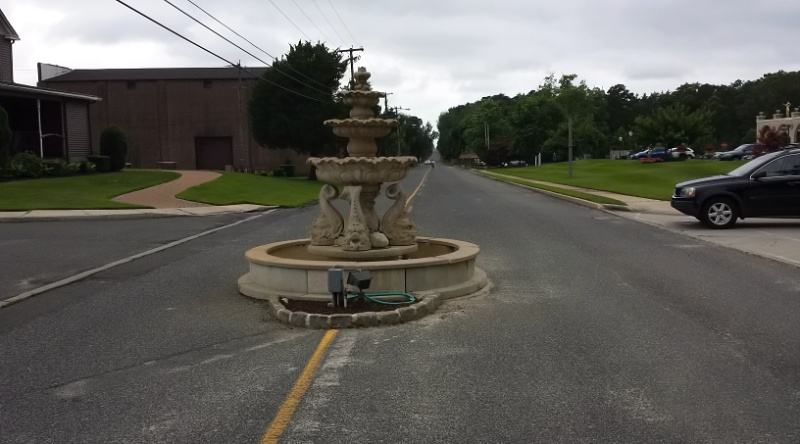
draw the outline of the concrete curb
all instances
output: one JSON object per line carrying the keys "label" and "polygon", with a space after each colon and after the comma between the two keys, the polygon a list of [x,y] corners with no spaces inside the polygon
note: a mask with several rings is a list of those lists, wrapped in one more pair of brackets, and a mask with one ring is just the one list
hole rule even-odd
{"label": "concrete curb", "polygon": [[418,319],[435,312],[442,302],[442,298],[438,295],[430,295],[420,299],[417,303],[392,310],[377,312],[364,312],[349,314],[316,314],[299,311],[293,312],[285,308],[277,298],[272,298],[267,301],[267,309],[270,316],[279,322],[295,327],[314,329],[330,329],[361,328],[394,325],[403,323]]}
{"label": "concrete curb", "polygon": [[474,173],[486,178],[518,187],[543,194],[579,205],[599,210],[622,211],[632,211],[630,207],[614,204],[601,204],[583,199],[554,192],[505,180],[503,178],[484,172],[477,171]]}
{"label": "concrete curb", "polygon": [[196,207],[161,209],[130,209],[108,210],[36,210],[13,212],[0,212],[0,222],[62,221],[81,220],[111,220],[176,217],[200,217],[230,214],[241,214],[274,209],[278,206],[267,206],[243,204],[239,205]]}

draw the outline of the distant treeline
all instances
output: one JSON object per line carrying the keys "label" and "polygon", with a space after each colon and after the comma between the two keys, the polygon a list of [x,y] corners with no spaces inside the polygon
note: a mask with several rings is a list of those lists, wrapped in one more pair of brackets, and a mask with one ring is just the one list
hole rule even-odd
{"label": "distant treeline", "polygon": [[497,95],[452,108],[440,115],[438,123],[439,140],[437,148],[445,159],[454,159],[465,153],[476,153],[484,162],[495,163],[515,159],[530,161],[540,151],[545,160],[565,159],[568,142],[568,121],[572,122],[575,156],[607,157],[610,149],[627,149],[658,144],[670,146],[685,143],[700,150],[725,144],[734,146],[756,140],[756,115],[763,110],[770,118],[776,109],[784,110],[787,100],[800,106],[800,71],[790,72],[778,71],[753,81],[736,81],[729,85],[686,83],[673,91],[639,95],[633,93],[620,83],[605,90],[589,87],[583,82],[576,82],[577,75],[566,75],[558,79],[551,75],[535,90],[512,97]]}

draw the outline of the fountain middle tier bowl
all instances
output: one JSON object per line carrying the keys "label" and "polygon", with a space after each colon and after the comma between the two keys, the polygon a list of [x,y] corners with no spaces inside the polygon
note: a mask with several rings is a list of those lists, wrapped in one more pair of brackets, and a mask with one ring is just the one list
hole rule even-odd
{"label": "fountain middle tier bowl", "polygon": [[345,185],[358,185],[377,184],[400,181],[405,177],[409,168],[417,163],[417,157],[403,156],[401,157],[352,157],[338,158],[334,157],[316,158],[309,158],[308,163],[316,168],[316,176],[320,181],[332,184]]}

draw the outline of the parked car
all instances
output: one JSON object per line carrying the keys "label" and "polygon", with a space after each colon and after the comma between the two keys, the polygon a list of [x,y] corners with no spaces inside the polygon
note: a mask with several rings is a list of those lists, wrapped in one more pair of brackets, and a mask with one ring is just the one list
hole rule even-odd
{"label": "parked car", "polygon": [[655,148],[647,149],[639,152],[631,156],[630,155],[630,159],[637,160],[648,157],[652,158],[656,158],[665,159],[667,156],[667,152],[666,148],[662,147],[657,147]]}
{"label": "parked car", "polygon": [[761,146],[760,144],[744,144],[732,150],[723,152],[715,153],[713,158],[720,160],[741,160],[747,156],[752,156],[756,153],[753,152],[758,150]]}
{"label": "parked car", "polygon": [[695,217],[708,226],[714,228],[731,228],[739,218],[760,217],[800,217],[800,148],[770,153],[757,158],[737,168],[725,175],[715,176],[678,183],[675,188],[671,203],[672,207],[684,213]]}
{"label": "parked car", "polygon": [[695,159],[695,154],[693,149],[688,147],[676,147],[668,149],[670,156],[675,159]]}
{"label": "parked car", "polygon": [[523,166],[521,167],[527,166],[527,162],[523,160],[513,160],[508,163],[508,164],[513,167],[518,167]]}

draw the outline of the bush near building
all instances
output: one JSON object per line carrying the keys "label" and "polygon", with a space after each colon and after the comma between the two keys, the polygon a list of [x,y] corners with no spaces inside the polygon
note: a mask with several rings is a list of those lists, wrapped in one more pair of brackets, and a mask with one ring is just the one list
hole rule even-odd
{"label": "bush near building", "polygon": [[127,141],[124,132],[119,128],[114,126],[110,126],[101,133],[100,144],[101,155],[110,157],[110,171],[119,171],[123,169],[127,161]]}
{"label": "bush near building", "polygon": [[11,143],[12,133],[9,122],[8,115],[4,108],[0,107],[0,172],[4,169],[9,159],[10,143]]}

